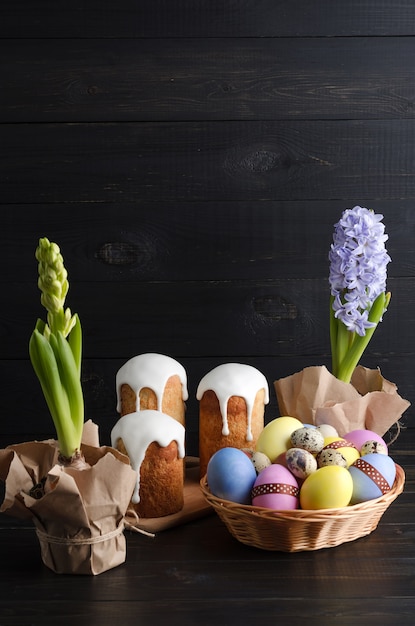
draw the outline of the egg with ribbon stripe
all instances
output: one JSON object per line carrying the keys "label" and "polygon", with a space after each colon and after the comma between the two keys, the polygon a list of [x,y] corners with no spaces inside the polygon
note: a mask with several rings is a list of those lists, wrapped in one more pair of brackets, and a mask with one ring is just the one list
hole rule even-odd
{"label": "egg with ribbon stripe", "polygon": [[299,488],[297,480],[287,468],[280,464],[272,464],[264,469],[258,476],[252,489],[252,504],[256,506],[263,507],[275,510],[288,510],[297,509],[299,505]]}
{"label": "egg with ribbon stripe", "polygon": [[351,504],[355,504],[377,498],[389,492],[394,483],[396,475],[396,466],[392,458],[386,455],[375,453],[369,453],[358,459],[349,467],[349,471],[352,477],[353,483],[353,491],[351,500]]}

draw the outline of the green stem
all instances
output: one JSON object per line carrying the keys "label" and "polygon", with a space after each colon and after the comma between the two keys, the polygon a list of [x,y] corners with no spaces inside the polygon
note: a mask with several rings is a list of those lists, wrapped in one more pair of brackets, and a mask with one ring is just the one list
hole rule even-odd
{"label": "green stem", "polygon": [[351,348],[355,339],[355,333],[348,330],[346,326],[340,320],[335,317],[335,313],[333,309],[334,296],[330,296],[330,336],[332,360],[332,372],[334,376],[339,377],[339,373],[341,369],[342,363]]}
{"label": "green stem", "polygon": [[332,358],[332,372],[335,377],[337,372],[339,363],[338,362],[336,346],[337,347],[338,321],[335,317],[333,307],[334,298],[331,294],[329,304],[330,307],[329,312],[329,320],[330,324],[329,328],[330,336],[331,354]]}

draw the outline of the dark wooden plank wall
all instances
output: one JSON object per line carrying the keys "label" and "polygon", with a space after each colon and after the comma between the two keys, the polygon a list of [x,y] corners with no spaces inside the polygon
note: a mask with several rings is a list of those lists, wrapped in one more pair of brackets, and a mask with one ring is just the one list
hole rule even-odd
{"label": "dark wooden plank wall", "polygon": [[[85,334],[84,385],[88,416],[100,424],[104,443],[115,420],[115,373],[126,359],[144,351],[159,351],[177,358],[186,367],[189,379],[188,425],[190,452],[195,453],[198,415],[194,392],[201,377],[215,365],[232,359],[253,364],[263,371],[270,382],[311,364],[329,364],[327,257],[333,226],[343,209],[360,203],[383,213],[389,235],[391,307],[365,356],[364,365],[380,366],[385,376],[397,383],[402,396],[414,401],[415,235],[415,5],[412,1],[234,0],[176,0],[37,2],[17,0],[3,4],[0,13],[0,136],[1,272],[0,309],[2,405],[1,432],[15,439],[31,432],[37,437],[54,433],[27,355],[28,337],[41,310],[36,282],[37,269],[33,254],[39,237],[45,235],[61,244],[72,285],[67,303],[81,315]],[[273,396],[266,417],[279,414]],[[405,415],[406,426],[412,427],[411,409]]]}

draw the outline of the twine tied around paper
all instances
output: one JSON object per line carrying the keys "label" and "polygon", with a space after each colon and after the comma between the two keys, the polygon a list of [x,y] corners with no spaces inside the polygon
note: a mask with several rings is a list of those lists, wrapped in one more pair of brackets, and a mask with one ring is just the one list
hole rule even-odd
{"label": "twine tied around paper", "polygon": [[121,526],[105,534],[92,537],[57,537],[46,533],[37,528],[36,531],[38,538],[43,541],[54,544],[75,545],[90,545],[100,543],[109,540],[123,533],[123,526]]}
{"label": "twine tied around paper", "polygon": [[57,537],[44,532],[37,528],[36,533],[39,539],[51,544],[72,545],[90,545],[99,543],[110,540],[122,534],[124,527],[129,530],[140,533],[154,538],[155,535],[132,525],[125,521],[125,526],[123,525],[107,533],[93,537],[76,537],[72,538],[68,537]]}

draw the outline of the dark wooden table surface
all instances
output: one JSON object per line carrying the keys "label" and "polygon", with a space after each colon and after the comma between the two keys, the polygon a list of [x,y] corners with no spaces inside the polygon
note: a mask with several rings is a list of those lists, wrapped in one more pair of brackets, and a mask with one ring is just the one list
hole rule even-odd
{"label": "dark wooden table surface", "polygon": [[33,528],[4,515],[0,516],[0,626],[39,624],[127,625],[131,624],[208,625],[213,624],[224,625],[275,623],[283,624],[356,625],[413,625],[415,621],[415,430],[405,430],[391,448],[391,455],[406,471],[405,490],[385,513],[377,529],[369,536],[334,548],[292,554],[263,551],[240,544],[230,534],[215,514],[163,532],[151,538],[127,531],[127,560],[125,564],[94,578],[53,574],[41,563],[38,542]]}

